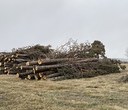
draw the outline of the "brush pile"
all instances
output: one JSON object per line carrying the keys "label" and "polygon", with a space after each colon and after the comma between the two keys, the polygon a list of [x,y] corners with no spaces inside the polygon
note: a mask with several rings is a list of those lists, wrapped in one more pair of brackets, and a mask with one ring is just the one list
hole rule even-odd
{"label": "brush pile", "polygon": [[[30,47],[21,48],[17,49],[13,49],[13,51],[9,53],[1,53],[0,58],[0,74],[11,74],[18,75],[19,78],[24,79],[29,79],[34,80],[34,79],[38,80],[42,79],[59,80],[77,78],[93,77],[94,76],[107,74],[112,73],[116,73],[120,72],[120,62],[116,60],[107,59],[104,55],[104,47],[102,43],[100,42],[94,50],[94,48],[92,44],[91,45],[87,43],[85,44],[80,44],[80,45],[73,42],[73,45],[71,45],[71,42],[65,45],[61,46],[61,50],[60,48],[56,50],[50,48],[52,47],[48,46],[43,46],[37,45]],[[98,58],[100,54],[104,58],[100,59]],[[67,46],[66,47],[66,48],[63,47]]]}

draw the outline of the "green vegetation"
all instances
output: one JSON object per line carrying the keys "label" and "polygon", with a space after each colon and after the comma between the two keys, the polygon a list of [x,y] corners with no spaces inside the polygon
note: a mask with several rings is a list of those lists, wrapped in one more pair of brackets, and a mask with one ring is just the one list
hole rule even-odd
{"label": "green vegetation", "polygon": [[104,59],[105,55],[105,47],[101,41],[96,40],[91,44],[91,48],[89,54],[93,57],[99,58],[99,56],[103,57]]}

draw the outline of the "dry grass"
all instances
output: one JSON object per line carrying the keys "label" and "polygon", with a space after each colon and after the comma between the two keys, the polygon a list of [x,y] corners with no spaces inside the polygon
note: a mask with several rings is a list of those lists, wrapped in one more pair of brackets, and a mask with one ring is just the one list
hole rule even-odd
{"label": "dry grass", "polygon": [[7,76],[1,75],[0,78],[0,110],[128,110],[128,83],[119,83],[118,80],[123,75],[127,74],[127,70],[121,73],[95,77],[96,78],[90,78],[73,80],[57,81],[57,82],[46,80],[48,81],[42,81],[44,80],[39,81],[35,81],[21,80],[17,78],[15,77],[17,76]]}

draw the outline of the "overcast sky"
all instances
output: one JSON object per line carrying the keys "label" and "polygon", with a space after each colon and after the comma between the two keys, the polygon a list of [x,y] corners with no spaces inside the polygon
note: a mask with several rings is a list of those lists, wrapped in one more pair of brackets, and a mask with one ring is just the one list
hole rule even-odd
{"label": "overcast sky", "polygon": [[100,40],[105,45],[106,49],[106,56],[114,58],[125,58],[125,52],[128,47],[128,0],[0,0],[0,51],[9,51],[13,48],[16,48],[31,45],[37,44],[46,45],[51,44],[54,48],[66,42],[69,38],[73,38],[74,40],[78,40],[78,42],[85,42],[87,41],[92,42],[95,40]]}

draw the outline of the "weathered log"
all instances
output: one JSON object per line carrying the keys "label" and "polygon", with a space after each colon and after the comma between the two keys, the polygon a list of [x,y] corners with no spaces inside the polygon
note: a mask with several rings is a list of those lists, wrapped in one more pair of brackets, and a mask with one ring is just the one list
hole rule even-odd
{"label": "weathered log", "polygon": [[26,64],[27,66],[38,65],[38,60],[36,61],[30,61],[26,62]]}
{"label": "weathered log", "polygon": [[26,54],[16,54],[15,57],[28,57],[30,55]]}
{"label": "weathered log", "polygon": [[45,72],[40,72],[39,75],[41,78],[46,79],[46,76],[54,73],[58,71],[43,71]]}
{"label": "weathered log", "polygon": [[41,66],[35,66],[34,68],[35,72],[38,71],[43,71],[41,72],[48,70],[62,67],[67,66],[67,64],[56,64],[58,65],[53,65]]}
{"label": "weathered log", "polygon": [[4,62],[3,65],[5,67],[13,67],[14,63],[12,62]]}
{"label": "weathered log", "polygon": [[[21,70],[7,70],[7,74],[12,74],[16,75],[17,73],[21,72]],[[24,71],[24,72],[25,72],[26,71]],[[22,71],[22,72],[23,72],[23,71]]]}
{"label": "weathered log", "polygon": [[19,68],[20,70],[21,66],[26,66],[26,62],[22,62],[22,63],[17,64],[13,63],[15,64],[15,68],[19,69],[17,68]]}
{"label": "weathered log", "polygon": [[25,64],[28,65],[46,65],[51,64],[49,65],[53,64],[62,63],[60,62],[64,63],[68,61],[72,61],[77,60],[79,59],[69,58],[63,58],[59,59],[40,59],[36,61],[30,61]]}
{"label": "weathered log", "polygon": [[[31,61],[26,63],[26,65],[37,65],[46,64],[50,64],[48,63],[53,64],[51,63],[56,61],[55,60],[56,59],[40,59],[36,61]],[[54,61],[53,61],[53,60],[54,60]]]}
{"label": "weathered log", "polygon": [[34,66],[20,66],[20,69],[23,70],[33,70]]}
{"label": "weathered log", "polygon": [[[73,65],[74,62],[70,63],[72,64],[68,64],[64,63],[66,64],[61,64],[51,65],[39,66],[35,66],[34,68],[35,72],[40,70],[40,73],[42,71],[43,73],[44,70],[55,69],[53,68],[58,68],[66,66],[70,66]],[[77,64],[78,62],[78,64],[82,62],[86,62],[91,61],[89,62],[93,61],[97,61],[97,59],[88,59],[86,60],[82,60],[75,63]]]}
{"label": "weathered log", "polygon": [[38,61],[38,64],[41,65],[41,64],[44,65],[51,64],[55,64],[63,62],[63,63],[72,59],[67,58],[64,58],[62,59],[43,59]]}
{"label": "weathered log", "polygon": [[33,70],[31,70],[26,72],[20,73],[18,73],[18,77],[20,78],[24,78],[31,74],[34,74]]}
{"label": "weathered log", "polygon": [[19,63],[27,62],[29,60],[25,59],[13,59],[14,62]]}

